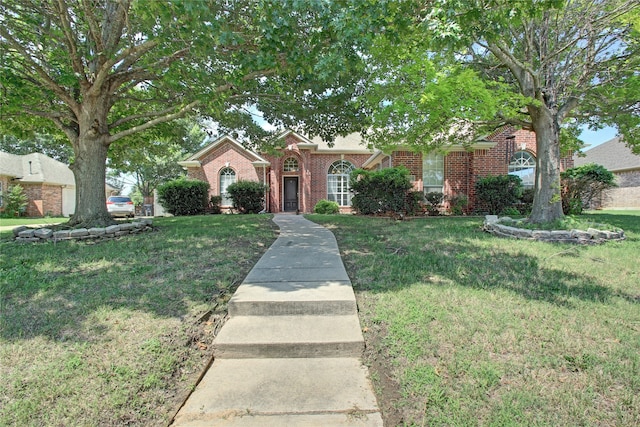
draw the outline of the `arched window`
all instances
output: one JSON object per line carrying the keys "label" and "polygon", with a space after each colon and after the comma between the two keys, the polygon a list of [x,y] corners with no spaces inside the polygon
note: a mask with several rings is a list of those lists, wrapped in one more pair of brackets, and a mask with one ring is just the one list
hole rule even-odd
{"label": "arched window", "polygon": [[327,198],[328,200],[337,202],[339,206],[350,206],[352,196],[349,190],[349,181],[351,172],[355,169],[354,165],[348,161],[340,160],[340,161],[333,162],[329,168],[327,179]]}
{"label": "arched window", "polygon": [[222,198],[221,206],[231,206],[233,203],[227,192],[227,187],[232,184],[236,182],[236,174],[234,170],[230,168],[226,167],[220,171],[220,195]]}
{"label": "arched window", "polygon": [[517,151],[511,158],[508,168],[508,173],[520,177],[525,188],[533,188],[535,184],[535,175],[536,161],[532,154],[526,151]]}
{"label": "arched window", "polygon": [[286,159],[285,160],[283,166],[283,171],[286,172],[294,172],[298,171],[298,161],[296,158],[290,157]]}

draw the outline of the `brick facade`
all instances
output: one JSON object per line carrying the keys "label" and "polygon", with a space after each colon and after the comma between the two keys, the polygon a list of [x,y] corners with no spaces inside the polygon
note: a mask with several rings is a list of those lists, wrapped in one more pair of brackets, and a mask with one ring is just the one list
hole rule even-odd
{"label": "brick facade", "polygon": [[[269,212],[280,212],[284,210],[284,178],[296,177],[298,185],[298,211],[311,213],[319,200],[327,198],[327,174],[332,163],[341,160],[347,161],[359,168],[372,158],[373,152],[365,152],[361,149],[350,152],[339,148],[318,150],[318,146],[291,131],[283,136],[284,147],[276,154],[265,154],[259,156],[244,149],[235,141],[222,139],[212,144],[211,149],[192,159],[199,161],[199,166],[189,165],[187,169],[189,177],[209,182],[211,186],[210,195],[219,195],[219,178],[221,169],[229,167],[236,171],[236,180],[266,181],[268,188],[267,207]],[[472,211],[475,205],[475,183],[478,178],[506,174],[511,157],[518,151],[527,151],[535,157],[536,153],[535,133],[524,130],[517,130],[507,127],[495,132],[486,139],[491,143],[486,143],[478,149],[465,150],[459,149],[447,153],[444,158],[444,176],[443,191],[448,197],[465,194],[469,199],[468,211]],[[403,165],[409,169],[415,189],[421,191],[423,187],[423,153],[399,149],[372,166],[378,168]],[[293,157],[298,163],[298,170],[284,172],[284,161]],[[572,158],[564,158],[562,162],[562,170],[573,166]],[[258,160],[269,162],[263,171],[263,162],[254,163]],[[348,207],[341,207],[342,212],[350,211]]]}
{"label": "brick facade", "polygon": [[27,184],[21,183],[28,200],[26,211],[26,217],[62,216],[62,186],[35,184]]}

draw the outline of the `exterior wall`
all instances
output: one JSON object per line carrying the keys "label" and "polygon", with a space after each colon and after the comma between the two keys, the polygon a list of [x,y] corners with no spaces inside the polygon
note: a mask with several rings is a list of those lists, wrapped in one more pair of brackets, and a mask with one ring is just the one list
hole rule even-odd
{"label": "exterior wall", "polygon": [[263,182],[263,177],[262,168],[256,168],[252,163],[253,159],[250,158],[235,145],[229,142],[224,142],[200,159],[201,167],[195,168],[187,168],[187,177],[204,181],[210,183],[209,196],[220,195],[220,171],[228,166],[236,172],[236,181],[242,180]]}
{"label": "exterior wall", "polygon": [[71,216],[75,211],[75,205],[76,207],[75,199],[76,195],[75,194],[75,188],[71,187],[72,188],[66,187],[68,188],[62,188],[62,215],[66,217]]}
{"label": "exterior wall", "polygon": [[58,186],[37,184],[31,184],[19,183],[23,187],[28,199],[26,214],[27,217],[41,217],[49,215],[54,216],[62,216],[62,187]]}
{"label": "exterior wall", "polygon": [[6,205],[6,195],[8,194],[10,179],[9,177],[4,175],[0,175],[0,190],[2,193],[2,197],[0,200],[0,212],[3,212]]}
{"label": "exterior wall", "polygon": [[[477,206],[475,190],[475,183],[478,179],[491,175],[504,175],[508,173],[508,166],[512,156],[518,151],[528,151],[536,158],[536,144],[535,133],[525,130],[517,130],[508,127],[498,130],[486,139],[496,143],[493,148],[469,151],[456,151],[446,154],[444,158],[444,179],[443,192],[448,198],[463,194],[468,196],[469,202],[468,211],[473,211]],[[415,176],[414,188],[419,191],[423,188],[422,154],[409,151],[396,151],[392,153],[393,166],[405,165],[410,171],[411,175]],[[561,159],[561,171],[573,166],[573,160],[571,156]],[[446,208],[448,203],[444,202]]]}
{"label": "exterior wall", "polygon": [[411,151],[394,151],[391,157],[392,167],[405,166],[409,171],[412,178],[414,189],[416,191],[421,191],[423,186],[423,173],[422,154]]}
{"label": "exterior wall", "polygon": [[619,187],[608,190],[603,197],[601,205],[603,209],[640,209],[640,170],[627,171],[615,173],[616,183]]}
{"label": "exterior wall", "polygon": [[[371,156],[371,154],[347,154],[317,153],[305,148],[299,148],[298,145],[301,141],[291,134],[285,138],[285,147],[282,151],[280,156],[272,155],[263,155],[271,164],[268,183],[270,187],[268,207],[270,212],[276,213],[284,210],[283,189],[284,177],[293,176],[298,177],[298,203],[299,211],[303,213],[311,213],[319,201],[327,198],[327,176],[330,165],[336,161],[343,160],[348,161],[358,168],[362,166]],[[283,172],[284,161],[290,157],[297,158],[299,169],[295,172]],[[341,207],[341,211],[346,212],[352,211],[347,207]]]}

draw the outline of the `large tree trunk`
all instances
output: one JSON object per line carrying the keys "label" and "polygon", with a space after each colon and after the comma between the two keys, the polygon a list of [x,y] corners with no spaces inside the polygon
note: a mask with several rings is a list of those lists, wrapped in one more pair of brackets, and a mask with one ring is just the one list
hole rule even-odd
{"label": "large tree trunk", "polygon": [[70,221],[70,225],[88,227],[102,227],[116,223],[109,213],[106,207],[106,195],[105,191],[106,177],[106,162],[109,144],[109,136],[107,124],[107,103],[105,99],[95,99],[88,97],[82,105],[82,113],[79,118],[79,134],[74,144],[75,160],[72,168],[76,182],[76,210]]}
{"label": "large tree trunk", "polygon": [[560,181],[560,150],[559,129],[553,111],[543,105],[542,107],[530,106],[529,111],[532,121],[532,127],[536,135],[537,152],[536,161],[536,177],[534,198],[530,221],[534,223],[544,223],[563,218]]}

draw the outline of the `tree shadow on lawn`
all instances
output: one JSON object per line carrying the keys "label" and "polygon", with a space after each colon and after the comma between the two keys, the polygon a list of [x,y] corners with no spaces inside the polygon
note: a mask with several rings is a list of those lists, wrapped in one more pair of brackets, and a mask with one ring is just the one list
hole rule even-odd
{"label": "tree shadow on lawn", "polygon": [[[344,254],[345,262],[349,267],[354,289],[385,292],[419,283],[442,286],[451,284],[484,290],[501,289],[510,291],[526,299],[543,301],[553,304],[571,308],[576,299],[591,302],[606,303],[613,297],[619,297],[633,303],[640,303],[639,296],[629,294],[614,287],[588,272],[589,268],[598,268],[583,254],[589,247],[525,241],[509,241],[483,233],[476,225],[476,229],[441,239],[424,238],[424,245],[416,252],[415,243],[407,248],[402,248],[402,241],[389,242],[385,252],[375,251],[356,251]],[[561,258],[570,263],[582,263],[586,271],[582,273],[559,267],[557,263],[550,262],[550,258]],[[529,251],[519,250],[513,245],[535,245],[538,253],[545,253],[544,257]],[[493,245],[487,239],[499,239]]]}
{"label": "tree shadow on lawn", "polygon": [[[56,244],[20,245],[10,242],[2,242],[0,269],[3,277],[0,286],[0,307],[1,311],[0,336],[7,340],[19,340],[42,336],[52,340],[94,341],[101,332],[99,324],[85,325],[97,312],[122,311],[112,316],[129,316],[134,312],[146,313],[147,318],[179,318],[202,315],[213,305],[212,301],[231,295],[265,249],[259,245],[244,251],[230,253],[228,242],[217,241],[211,236],[163,236],[153,233],[149,235],[91,244],[80,242],[64,242]],[[252,246],[255,242],[238,238],[233,241],[236,246]]]}

